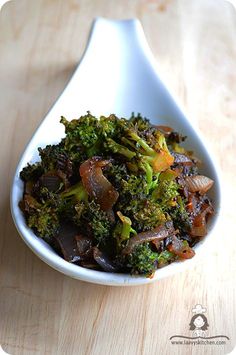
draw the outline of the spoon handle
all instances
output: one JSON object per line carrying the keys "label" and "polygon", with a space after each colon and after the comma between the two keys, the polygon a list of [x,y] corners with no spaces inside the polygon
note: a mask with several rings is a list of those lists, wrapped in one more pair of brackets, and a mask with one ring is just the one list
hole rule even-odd
{"label": "spoon handle", "polygon": [[[115,113],[122,116],[126,115],[129,117],[132,111],[141,112],[152,115],[151,106],[156,105],[156,97],[153,95],[158,81],[160,88],[165,90],[163,85],[157,76],[156,65],[155,60],[146,40],[141,24],[138,19],[122,20],[110,20],[102,18],[97,18],[94,22],[85,52],[74,76],[74,81],[83,84],[83,111],[87,106],[95,115]],[[86,98],[89,98],[89,102],[86,102]],[[151,110],[146,110],[149,106]]]}
{"label": "spoon handle", "polygon": [[[124,64],[128,68],[132,65],[136,65],[141,53],[143,56],[147,48],[143,48],[147,45],[140,21],[136,19],[122,20],[110,20],[102,18],[97,18],[93,24],[87,46],[84,56],[83,61],[86,65],[95,64],[96,68],[101,68],[114,73],[114,69],[118,69],[123,71]],[[96,59],[96,63],[94,63],[94,56]]]}

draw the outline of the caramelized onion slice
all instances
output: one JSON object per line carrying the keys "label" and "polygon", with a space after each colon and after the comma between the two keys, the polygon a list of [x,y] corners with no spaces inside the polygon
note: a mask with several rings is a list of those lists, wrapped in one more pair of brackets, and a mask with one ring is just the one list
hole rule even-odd
{"label": "caramelized onion slice", "polygon": [[172,238],[172,242],[168,247],[169,251],[172,252],[177,255],[181,258],[185,259],[189,259],[193,257],[195,254],[194,250],[188,245],[187,245],[181,240],[180,240],[174,235]]}
{"label": "caramelized onion slice", "polygon": [[101,267],[104,271],[111,272],[116,272],[117,270],[117,269],[113,264],[109,258],[101,251],[96,247],[94,247],[93,250],[93,255],[94,259]]}
{"label": "caramelized onion slice", "polygon": [[190,159],[187,155],[175,152],[173,152],[171,153],[174,158],[174,163],[186,166],[190,166],[194,164],[191,158]]}
{"label": "caramelized onion slice", "polygon": [[82,235],[79,234],[75,236],[75,238],[77,246],[78,253],[81,259],[81,260],[85,260],[92,259],[92,241],[90,238],[82,236]]}
{"label": "caramelized onion slice", "polygon": [[173,133],[173,128],[169,127],[170,126],[160,125],[154,125],[154,127],[163,133],[163,134],[168,136],[168,134],[169,136],[172,131]]}
{"label": "caramelized onion slice", "polygon": [[68,223],[64,223],[66,224],[61,225],[57,235],[56,234],[55,239],[58,245],[59,246],[65,260],[72,263],[79,261],[81,259],[79,254],[78,251],[75,237],[78,233],[77,227],[73,226]]}
{"label": "caramelized onion slice", "polygon": [[214,211],[212,206],[210,205],[204,205],[200,213],[196,216],[194,217],[192,225],[190,232],[191,236],[196,237],[196,236],[200,237],[204,237],[207,233],[206,223],[207,221],[207,217],[212,214],[213,214]]}
{"label": "caramelized onion slice", "polygon": [[60,177],[55,173],[51,172],[50,172],[43,174],[39,179],[40,186],[45,187],[50,191],[54,192],[58,190],[62,181]]}
{"label": "caramelized onion slice", "polygon": [[207,177],[202,175],[198,175],[194,176],[189,176],[185,178],[185,182],[186,186],[190,192],[194,193],[195,192],[199,192],[200,194],[204,194],[211,188],[214,183],[214,181]]}
{"label": "caramelized onion slice", "polygon": [[139,233],[130,239],[126,247],[123,249],[122,254],[125,255],[130,254],[137,245],[147,242],[150,242],[155,240],[157,243],[158,239],[160,241],[164,239],[175,232],[174,231],[173,224],[168,222],[164,225],[161,225],[153,229],[154,230]]}
{"label": "caramelized onion slice", "polygon": [[103,174],[102,169],[111,162],[108,160],[103,160],[99,157],[93,157],[82,163],[79,170],[83,185],[90,196],[94,198],[96,202],[100,205],[101,209],[107,212],[111,211],[112,207],[116,202],[119,196],[118,192],[116,190],[113,186]]}

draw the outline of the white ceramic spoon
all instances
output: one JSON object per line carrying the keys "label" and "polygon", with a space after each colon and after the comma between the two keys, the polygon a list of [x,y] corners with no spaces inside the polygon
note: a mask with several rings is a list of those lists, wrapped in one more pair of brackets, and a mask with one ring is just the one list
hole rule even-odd
{"label": "white ceramic spoon", "polygon": [[14,177],[11,196],[11,207],[13,219],[20,234],[28,246],[46,263],[59,271],[74,278],[91,282],[110,285],[136,285],[148,283],[175,273],[190,265],[196,258],[182,262],[174,263],[156,271],[154,278],[136,277],[124,274],[114,274],[91,270],[68,263],[56,254],[49,245],[35,235],[27,226],[23,215],[19,208],[18,204],[22,197],[23,189],[23,184],[19,177],[19,173],[28,162],[33,162],[39,159],[37,148],[60,141],[64,134],[63,126],[59,122],[61,114],[70,119],[77,118],[88,110],[95,115],[107,115],[114,113],[119,116],[130,117],[132,112],[139,113],[151,119],[152,123],[171,126],[188,137],[186,145],[204,162],[203,173],[213,179],[215,183],[211,193],[214,203],[216,214],[210,221],[208,235],[196,248],[196,254],[205,247],[206,241],[211,239],[214,244],[213,232],[216,225],[220,203],[220,186],[217,172],[214,164],[203,142],[196,131],[175,102],[159,78],[156,68],[154,59],[146,40],[140,22],[136,20],[126,20],[116,21],[97,18],[94,23],[85,53],[72,78],[63,92],[43,121],[33,136],[21,158]]}

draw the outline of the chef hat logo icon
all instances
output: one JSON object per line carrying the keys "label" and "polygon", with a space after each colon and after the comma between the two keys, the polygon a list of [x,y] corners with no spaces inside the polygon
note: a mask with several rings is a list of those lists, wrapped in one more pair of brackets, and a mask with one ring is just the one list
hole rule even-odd
{"label": "chef hat logo icon", "polygon": [[201,304],[197,304],[193,309],[192,307],[192,313],[197,314],[202,314],[206,312],[206,308],[202,307],[202,306]]}

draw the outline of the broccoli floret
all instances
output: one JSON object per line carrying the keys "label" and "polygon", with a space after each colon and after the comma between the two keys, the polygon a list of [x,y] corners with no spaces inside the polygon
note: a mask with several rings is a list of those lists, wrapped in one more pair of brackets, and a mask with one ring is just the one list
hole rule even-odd
{"label": "broccoli floret", "polygon": [[136,274],[144,274],[148,276],[152,275],[156,270],[158,265],[158,253],[152,251],[149,245],[149,243],[145,243],[137,246],[129,256],[128,254],[127,261],[127,267],[131,269],[131,273]]}
{"label": "broccoli floret", "polygon": [[68,156],[64,150],[63,143],[59,143],[61,144],[53,145],[48,145],[44,148],[38,148],[39,154],[41,158],[41,164],[45,172],[51,171],[58,170],[64,171],[66,173],[70,176],[72,172],[72,169],[71,162]]}
{"label": "broccoli floret", "polygon": [[109,117],[101,116],[99,120],[99,123],[100,133],[103,139],[108,137],[110,138],[114,138],[118,136],[122,136],[122,134],[127,123],[127,120],[120,118],[122,119],[120,119],[112,113]]}
{"label": "broccoli floret", "polygon": [[35,208],[34,213],[33,213],[29,215],[27,220],[28,226],[36,231],[37,235],[49,241],[51,237],[55,236],[59,228],[59,219],[56,210],[46,204],[45,205],[41,205],[36,210]]}
{"label": "broccoli floret", "polygon": [[43,174],[44,170],[41,163],[39,162],[38,162],[34,164],[30,164],[28,163],[26,167],[24,167],[20,173],[20,177],[24,182],[31,181],[35,181]]}
{"label": "broccoli floret", "polygon": [[135,115],[133,112],[132,115],[129,121],[135,128],[135,129],[139,131],[144,131],[149,130],[153,127],[152,126],[147,118],[141,116],[139,113],[135,116]]}
{"label": "broccoli floret", "polygon": [[68,189],[62,192],[61,194],[57,195],[57,210],[59,215],[61,219],[66,219],[72,221],[78,221],[78,213],[79,207],[81,204],[81,208],[85,203],[86,205],[88,199],[88,195],[85,189],[82,184],[82,182],[78,182],[78,183],[72,186]]}
{"label": "broccoli floret", "polygon": [[179,193],[178,191],[180,187],[175,181],[169,180],[171,181],[166,180],[162,180],[164,181],[159,182],[156,188],[152,193],[152,197],[158,201],[163,210],[165,210],[169,207],[177,205],[175,200]]}
{"label": "broccoli floret", "polygon": [[140,199],[145,198],[147,189],[147,183],[144,175],[140,174],[139,176],[133,174],[126,176],[126,179],[122,179],[120,182],[121,189],[120,196],[126,198],[135,198],[139,198]]}
{"label": "broccoli floret", "polygon": [[20,208],[24,211],[26,219],[28,226],[34,230],[36,234],[43,238],[47,239],[49,242],[49,238],[53,236],[57,231],[59,226],[59,222],[57,214],[54,208],[47,204],[42,203],[38,201],[32,196],[28,194],[25,194],[23,200],[19,203]]}
{"label": "broccoli floret", "polygon": [[[99,120],[88,112],[87,115],[80,117],[80,119],[75,119],[71,121],[67,121],[66,118],[62,117],[60,122],[64,124],[66,136],[64,140],[65,145],[65,149],[69,152],[75,154],[78,149],[85,153],[86,157],[91,157],[100,153],[100,155],[107,137],[111,138],[120,135],[124,127],[126,120],[118,119],[114,114],[107,117],[101,116]],[[109,143],[106,144],[109,146]]]}
{"label": "broccoli floret", "polygon": [[119,206],[123,213],[131,219],[133,224],[134,229],[139,232],[150,230],[157,226],[157,225],[162,224],[166,221],[166,217],[158,203],[150,199],[145,199],[141,200],[137,199],[133,199],[127,203],[123,207]]}
{"label": "broccoli floret", "polygon": [[26,206],[25,210],[28,216],[27,222],[29,227],[34,229],[39,236],[47,239],[55,235],[59,227],[61,219],[65,220],[69,220],[73,221],[73,219],[76,213],[75,205],[80,202],[87,201],[87,194],[81,182],[78,183],[60,194],[49,191],[46,187],[41,188],[39,192],[38,200],[34,199],[33,197],[28,195],[24,198]]}
{"label": "broccoli floret", "polygon": [[97,119],[89,113],[86,115],[79,118],[81,119],[74,119],[68,122],[65,117],[61,117],[60,121],[65,127],[66,138],[65,141],[65,148],[70,151],[74,146],[81,146],[87,148],[91,148],[98,141],[99,137],[99,123]]}
{"label": "broccoli floret", "polygon": [[101,211],[100,205],[95,202],[96,201],[92,201],[88,203],[87,203],[84,210],[81,214],[82,216],[82,221],[86,221],[87,225],[95,239],[97,243],[97,245],[102,244],[103,246],[106,242],[111,236],[111,228],[112,224],[111,221],[108,216],[107,213],[102,210]]}
{"label": "broccoli floret", "polygon": [[129,172],[125,163],[121,163],[119,164],[112,164],[104,170],[104,174],[107,178],[112,184],[119,192],[120,199],[128,201],[132,198],[136,197],[141,199],[146,197],[146,193],[147,183],[145,177],[145,175],[141,173],[138,175]]}

